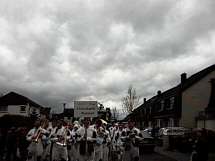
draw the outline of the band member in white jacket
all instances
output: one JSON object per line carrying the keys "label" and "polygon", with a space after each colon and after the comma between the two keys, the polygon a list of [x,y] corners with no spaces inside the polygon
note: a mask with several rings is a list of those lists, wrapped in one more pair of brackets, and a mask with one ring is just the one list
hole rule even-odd
{"label": "band member in white jacket", "polygon": [[95,128],[96,128],[97,134],[96,140],[95,153],[95,161],[104,161],[108,160],[108,155],[109,149],[108,144],[109,144],[111,140],[110,138],[109,131],[106,130],[106,123],[107,125],[106,121],[102,120],[103,119],[98,119],[100,120],[97,120]]}
{"label": "band member in white jacket", "polygon": [[127,139],[125,142],[125,147],[123,155],[123,161],[138,161],[139,159],[139,148],[136,144],[135,140],[135,136],[139,136],[140,130],[135,127],[135,123],[134,120],[130,119],[128,122],[128,126],[125,130]]}
{"label": "band member in white jacket", "polygon": [[53,144],[52,151],[52,161],[67,161],[68,159],[68,153],[66,143],[67,145],[67,139],[71,137],[69,136],[68,135],[68,131],[67,127],[65,127],[63,126],[63,122],[59,120],[58,123],[55,133],[53,135],[54,137],[52,138],[56,138],[56,140]]}
{"label": "band member in white jacket", "polygon": [[109,152],[111,141],[111,139],[109,131],[108,131],[106,126],[108,125],[105,124],[103,125],[105,133],[104,134],[103,150],[103,161],[109,161]]}
{"label": "band member in white jacket", "polygon": [[80,135],[79,142],[79,161],[94,161],[94,146],[96,138],[96,131],[94,127],[95,126],[90,126],[91,121],[90,120],[89,118],[86,118],[85,117],[83,126],[81,127],[77,130],[77,134]]}
{"label": "band member in white jacket", "polygon": [[28,161],[41,161],[41,159],[43,152],[43,147],[42,140],[41,140],[44,134],[48,133],[47,132],[43,127],[44,127],[46,122],[41,123],[43,124],[42,126],[40,121],[36,121],[34,125],[34,128],[29,131],[26,137],[27,141],[30,141],[31,142],[28,148]]}
{"label": "band member in white jacket", "polygon": [[73,126],[71,130],[70,146],[70,149],[68,149],[68,154],[71,161],[77,161],[79,157],[79,145],[78,140],[80,136],[78,135],[77,131],[80,127],[79,123],[76,120],[73,124]]}
{"label": "band member in white jacket", "polygon": [[45,143],[46,145],[44,150],[42,159],[45,161],[49,160],[50,161],[52,146],[53,148],[53,144],[51,140],[52,140],[52,136],[53,138],[57,128],[57,122],[56,120],[52,120],[50,123],[49,127],[47,127],[47,131],[49,132],[47,136],[46,134]]}

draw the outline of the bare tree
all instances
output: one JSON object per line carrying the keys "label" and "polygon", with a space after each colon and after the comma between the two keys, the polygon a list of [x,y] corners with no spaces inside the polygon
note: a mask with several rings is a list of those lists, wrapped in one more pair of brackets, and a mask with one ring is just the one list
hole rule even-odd
{"label": "bare tree", "polygon": [[136,108],[139,103],[139,101],[140,97],[138,95],[137,97],[136,90],[136,89],[132,87],[134,86],[130,85],[128,89],[127,94],[126,96],[122,98],[122,104],[123,112],[127,113],[131,113],[134,109],[135,108]]}
{"label": "bare tree", "polygon": [[119,110],[115,107],[113,108],[112,109],[112,118],[116,120],[118,120],[119,116]]}

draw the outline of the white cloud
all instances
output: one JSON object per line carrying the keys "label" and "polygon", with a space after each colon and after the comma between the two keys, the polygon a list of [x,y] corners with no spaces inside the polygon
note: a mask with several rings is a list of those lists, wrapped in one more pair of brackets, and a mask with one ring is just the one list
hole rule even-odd
{"label": "white cloud", "polygon": [[11,0],[1,0],[0,5],[0,83],[2,92],[14,90],[30,96],[42,104],[58,107],[60,102],[64,101],[69,102],[76,99],[93,99],[102,102],[108,106],[117,106],[121,108],[120,102],[130,84],[133,84],[141,97],[149,97],[155,94],[157,90],[164,90],[177,84],[183,71],[191,74],[214,63],[215,57],[214,53],[215,39],[215,22],[213,16],[215,5],[214,0],[205,0],[203,3],[196,0],[185,1],[169,0],[165,1],[159,0],[146,0],[142,1],[124,0],[114,0],[110,1],[98,0],[75,0],[67,1],[57,0],[47,1],[20,0],[16,3]]}

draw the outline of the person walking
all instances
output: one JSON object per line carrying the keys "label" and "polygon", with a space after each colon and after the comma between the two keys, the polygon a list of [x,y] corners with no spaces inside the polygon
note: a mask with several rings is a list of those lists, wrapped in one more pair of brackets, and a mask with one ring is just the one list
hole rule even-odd
{"label": "person walking", "polygon": [[202,129],[201,131],[197,131],[197,138],[194,144],[194,150],[191,156],[191,161],[208,161],[208,146],[207,133],[206,129]]}
{"label": "person walking", "polygon": [[77,130],[77,134],[80,135],[79,142],[78,141],[79,145],[79,161],[94,161],[95,159],[95,151],[94,147],[96,139],[96,130],[94,126],[92,125],[91,124],[90,118],[84,118],[84,123],[82,127],[81,127]]}
{"label": "person walking", "polygon": [[36,121],[34,125],[34,129],[33,127],[28,133],[26,137],[26,140],[30,142],[30,144],[28,148],[28,159],[26,160],[31,161],[41,161],[41,159],[43,151],[43,147],[41,139],[41,134],[40,134],[42,129],[41,127],[41,123],[40,121]]}
{"label": "person walking", "polygon": [[139,148],[136,144],[135,136],[139,136],[140,132],[140,130],[135,127],[135,123],[134,120],[130,119],[128,122],[128,127],[124,130],[126,131],[127,139],[125,143],[125,147],[123,155],[123,159],[121,160],[126,161],[139,161]]}
{"label": "person walking", "polygon": [[8,130],[6,145],[7,152],[6,159],[8,161],[12,161],[16,160],[17,146],[17,139],[16,130],[15,132],[16,128],[15,127],[11,127],[13,128],[10,128],[9,132]]}
{"label": "person walking", "polygon": [[52,155],[51,157],[52,161],[68,161],[68,156],[67,145],[66,147],[67,143],[67,140],[70,136],[67,135],[68,130],[69,130],[68,128],[63,126],[63,122],[64,121],[60,120],[58,122],[57,128],[55,129],[55,133],[53,134],[54,138],[58,139],[53,144],[51,155]]}
{"label": "person walking", "polygon": [[78,159],[79,153],[78,149],[79,151],[78,136],[79,138],[77,131],[80,127],[79,123],[76,121],[73,123],[73,128],[70,130],[72,130],[71,133],[71,144],[70,142],[71,146],[71,148],[72,149],[68,150],[68,154],[70,159],[70,161],[77,161]]}

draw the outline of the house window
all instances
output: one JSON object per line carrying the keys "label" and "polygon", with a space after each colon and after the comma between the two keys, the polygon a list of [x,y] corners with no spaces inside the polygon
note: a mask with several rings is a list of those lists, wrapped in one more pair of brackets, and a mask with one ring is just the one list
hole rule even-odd
{"label": "house window", "polygon": [[168,109],[173,109],[175,102],[175,97],[171,97],[170,100],[170,105]]}
{"label": "house window", "polygon": [[157,127],[161,127],[161,120],[159,119],[157,119],[156,122]]}
{"label": "house window", "polygon": [[164,100],[163,100],[157,104],[157,111],[159,112],[163,111],[164,107]]}
{"label": "house window", "polygon": [[177,127],[179,126],[179,120],[178,119],[174,119],[174,126]]}
{"label": "house window", "polygon": [[163,100],[162,99],[161,104],[160,108],[161,106],[160,111],[163,111],[164,107],[164,105],[165,101]]}
{"label": "house window", "polygon": [[8,106],[0,106],[0,112],[8,112]]}
{"label": "house window", "polygon": [[141,111],[143,116],[144,114],[145,116],[145,109],[143,109]]}
{"label": "house window", "polygon": [[167,99],[165,101],[165,109],[169,109],[170,105],[170,101],[171,100]]}
{"label": "house window", "polygon": [[20,106],[20,113],[25,113],[26,111],[26,106]]}
{"label": "house window", "polygon": [[148,127],[152,127],[152,124],[150,120],[147,124]]}
{"label": "house window", "polygon": [[32,108],[31,113],[31,115],[37,115],[38,113],[36,109],[34,108]]}
{"label": "house window", "polygon": [[168,126],[171,127],[175,126],[174,125],[174,119],[172,118],[170,118],[168,122]]}
{"label": "house window", "polygon": [[150,114],[152,114],[152,107],[150,105],[149,110]]}

